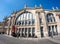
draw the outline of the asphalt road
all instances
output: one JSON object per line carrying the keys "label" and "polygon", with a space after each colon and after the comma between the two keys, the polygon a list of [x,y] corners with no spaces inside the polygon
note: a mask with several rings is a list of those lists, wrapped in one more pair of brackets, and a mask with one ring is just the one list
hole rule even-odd
{"label": "asphalt road", "polygon": [[9,37],[4,35],[0,35],[0,44],[58,44],[56,43],[55,43],[47,39],[41,39],[43,40],[39,39],[34,39],[28,40],[30,39],[24,39],[20,38],[19,40],[19,38]]}

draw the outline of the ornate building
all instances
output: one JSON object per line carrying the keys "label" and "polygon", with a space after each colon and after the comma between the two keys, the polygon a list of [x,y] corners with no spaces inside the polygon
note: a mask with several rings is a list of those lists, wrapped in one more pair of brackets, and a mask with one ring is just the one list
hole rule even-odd
{"label": "ornate building", "polygon": [[4,26],[4,30],[5,29],[7,34],[11,35],[13,33],[18,33],[18,31],[20,35],[18,36],[23,37],[40,37],[38,38],[44,37],[48,37],[52,35],[53,36],[58,35],[60,32],[60,10],[58,8],[54,9],[54,7],[52,10],[44,9],[43,8],[40,4],[40,7],[36,7],[36,5],[34,8],[30,8],[25,5],[25,8],[15,12],[14,11],[10,17],[8,17],[7,25],[8,24],[7,26]]}

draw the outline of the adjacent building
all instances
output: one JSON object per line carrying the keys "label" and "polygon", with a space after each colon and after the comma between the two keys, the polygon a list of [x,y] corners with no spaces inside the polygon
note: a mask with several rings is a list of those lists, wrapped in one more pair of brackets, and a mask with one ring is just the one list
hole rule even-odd
{"label": "adjacent building", "polygon": [[59,34],[60,32],[60,11],[56,6],[56,9],[53,8],[52,10],[44,9],[41,4],[40,7],[36,7],[36,6],[33,8],[28,7],[25,5],[26,6],[22,9],[12,13],[10,17],[7,18],[7,22],[3,24],[5,24],[7,25],[4,25],[4,29],[6,34],[11,35],[13,33],[19,33],[19,36],[22,37],[39,37],[37,38],[45,37],[54,36]]}
{"label": "adjacent building", "polygon": [[3,34],[4,32],[3,26],[3,22],[0,22],[0,34]]}

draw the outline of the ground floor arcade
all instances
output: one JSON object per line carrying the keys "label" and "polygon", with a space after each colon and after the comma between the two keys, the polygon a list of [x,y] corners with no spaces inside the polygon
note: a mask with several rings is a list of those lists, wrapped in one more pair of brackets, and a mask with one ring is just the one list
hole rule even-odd
{"label": "ground floor arcade", "polygon": [[[16,28],[14,32],[17,36],[22,37],[38,37],[39,35],[36,35],[36,33],[39,33],[37,32],[36,32],[36,28],[34,27],[28,27],[30,28],[27,27],[25,28]],[[48,36],[53,36],[58,35],[58,30],[57,25],[54,25],[46,27],[48,28],[47,31]],[[46,35],[44,32],[44,27],[40,27],[40,32],[39,30],[40,34],[40,38],[41,37],[48,37],[44,35]],[[8,35],[9,34],[12,34],[11,29],[9,30],[7,30]]]}
{"label": "ground floor arcade", "polygon": [[[32,26],[28,27],[30,26],[24,27],[17,27],[15,26],[14,28],[14,25],[12,29],[12,27],[8,28],[10,27],[4,28],[5,29],[5,33],[9,35],[10,35],[14,32],[17,36],[22,37],[36,37],[40,36],[41,37],[45,37],[54,36],[59,34],[58,29],[58,25],[48,25],[47,28],[47,34],[49,35],[46,36],[45,30],[44,26],[41,26],[39,30],[39,32],[40,34],[39,35],[35,33],[38,33],[37,30],[39,29],[34,26]],[[16,28],[15,29],[15,27],[16,27]],[[12,32],[12,30],[13,30],[13,31]]]}

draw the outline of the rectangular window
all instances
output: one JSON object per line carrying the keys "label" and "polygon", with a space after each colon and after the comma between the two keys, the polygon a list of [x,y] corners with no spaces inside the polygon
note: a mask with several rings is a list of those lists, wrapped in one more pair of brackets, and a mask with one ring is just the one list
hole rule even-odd
{"label": "rectangular window", "polygon": [[27,20],[25,20],[25,25],[27,25]]}
{"label": "rectangular window", "polygon": [[35,28],[33,26],[32,31],[33,34],[35,32]]}
{"label": "rectangular window", "polygon": [[48,35],[51,36],[51,26],[48,26]]}
{"label": "rectangular window", "polygon": [[58,32],[57,25],[55,25],[56,33],[57,36],[58,34]]}
{"label": "rectangular window", "polygon": [[19,25],[21,25],[21,21],[19,21]]}
{"label": "rectangular window", "polygon": [[24,21],[22,21],[22,25],[24,25]]}
{"label": "rectangular window", "polygon": [[59,19],[60,21],[60,17],[59,15]]}
{"label": "rectangular window", "polygon": [[53,35],[55,35],[54,28],[54,26],[52,26],[52,31]]}
{"label": "rectangular window", "polygon": [[30,19],[29,21],[28,19],[28,25],[32,24],[31,23]]}
{"label": "rectangular window", "polygon": [[27,28],[25,28],[25,32],[27,33]]}
{"label": "rectangular window", "polygon": [[42,24],[42,19],[40,17],[40,24]]}
{"label": "rectangular window", "polygon": [[55,21],[55,16],[54,18],[54,23]]}
{"label": "rectangular window", "polygon": [[44,37],[43,27],[40,27],[41,37]]}
{"label": "rectangular window", "polygon": [[32,19],[32,25],[36,22],[34,21],[36,20]]}

